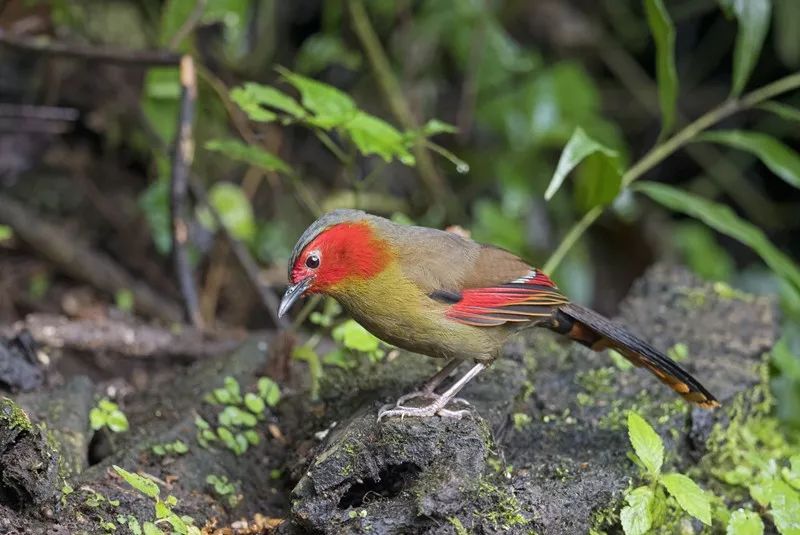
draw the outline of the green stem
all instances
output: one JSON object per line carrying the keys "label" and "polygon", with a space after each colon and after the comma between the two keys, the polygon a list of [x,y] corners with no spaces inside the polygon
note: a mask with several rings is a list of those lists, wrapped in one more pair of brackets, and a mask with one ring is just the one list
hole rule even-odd
{"label": "green stem", "polygon": [[[800,88],[800,73],[796,73],[775,81],[751,92],[738,100],[728,100],[703,115],[664,142],[654,147],[622,175],[622,188],[627,187],[702,132],[722,120],[737,112],[748,109],[786,92]],[[603,213],[604,207],[598,206],[588,212],[577,222],[573,226],[545,264],[544,271],[551,272],[557,267],[571,248],[588,228]]]}
{"label": "green stem", "polygon": [[330,137],[327,133],[322,130],[314,128],[314,130],[317,137],[334,155],[343,165],[350,165],[350,158],[344,152]]}

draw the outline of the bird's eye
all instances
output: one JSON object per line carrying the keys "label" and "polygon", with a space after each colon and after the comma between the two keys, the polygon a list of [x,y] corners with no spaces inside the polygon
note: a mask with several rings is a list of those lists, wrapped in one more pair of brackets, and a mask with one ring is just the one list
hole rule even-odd
{"label": "bird's eye", "polygon": [[307,257],[305,264],[308,268],[314,269],[318,268],[320,264],[320,260],[318,256],[316,254],[312,254]]}

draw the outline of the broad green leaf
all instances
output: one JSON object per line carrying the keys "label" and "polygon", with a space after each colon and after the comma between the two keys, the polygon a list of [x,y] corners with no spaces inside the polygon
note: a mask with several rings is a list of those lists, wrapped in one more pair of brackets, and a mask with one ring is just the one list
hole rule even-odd
{"label": "broad green leaf", "polygon": [[562,185],[567,175],[579,164],[590,155],[598,154],[605,158],[618,162],[618,154],[614,151],[590,138],[581,127],[577,127],[561,153],[560,158],[553,176],[545,193],[545,199],[550,200]]}
{"label": "broad green leaf", "polygon": [[769,26],[771,15],[771,0],[726,0],[722,5],[737,18],[738,30],[734,52],[732,92],[733,96],[739,96],[744,89],[755,65],[758,61]]}
{"label": "broad green leaf", "polygon": [[759,108],[763,110],[768,111],[786,120],[795,121],[800,122],[800,109],[794,107],[777,101],[766,101],[757,106]]}
{"label": "broad green leaf", "polygon": [[800,189],[800,155],[796,152],[771,136],[759,132],[736,130],[728,130],[726,131],[713,131],[702,134],[695,139],[699,141],[706,141],[718,143],[749,152],[758,157],[770,170],[789,184]]}
{"label": "broad green leaf", "polygon": [[784,482],[776,479],[772,484],[770,506],[774,523],[781,535],[800,535],[800,494]]}
{"label": "broad green leaf", "polygon": [[739,508],[731,514],[726,531],[726,535],[763,535],[764,529],[763,521],[757,513]]}
{"label": "broad green leaf", "polygon": [[231,139],[224,140],[213,140],[206,143],[205,148],[208,150],[220,152],[231,159],[244,162],[261,168],[267,171],[291,172],[290,166],[280,158],[261,148],[245,144],[239,141]]}
{"label": "broad green leaf", "polygon": [[333,338],[341,343],[349,349],[365,352],[376,351],[379,347],[379,339],[370,333],[353,319],[346,321],[333,329],[332,334]]}
{"label": "broad green leaf", "polygon": [[354,118],[342,126],[348,133],[361,153],[365,155],[376,154],[389,163],[395,157],[407,165],[414,165],[414,158],[406,146],[404,136],[396,129],[384,120],[360,111]]}
{"label": "broad green leaf", "polygon": [[632,490],[625,497],[627,504],[620,512],[620,519],[625,535],[645,535],[650,529],[652,525],[652,511],[651,506],[654,499],[653,489],[643,486]]}
{"label": "broad green leaf", "polygon": [[208,196],[210,205],[217,211],[224,226],[237,239],[249,242],[254,237],[256,228],[252,205],[242,189],[236,184],[225,182],[218,182],[210,190]]}
{"label": "broad green leaf", "polygon": [[129,472],[122,468],[116,465],[113,465],[114,470],[130,485],[135,489],[147,496],[151,498],[156,498],[160,495],[160,490],[157,484],[150,479],[134,473]]}
{"label": "broad green leaf", "polygon": [[800,454],[795,454],[790,459],[790,468],[784,467],[781,471],[784,480],[796,489],[800,490]]}
{"label": "broad green leaf", "polygon": [[103,411],[99,408],[96,407],[91,409],[89,415],[90,425],[93,430],[97,430],[102,429],[106,425],[108,416],[107,412]]}
{"label": "broad green leaf", "polygon": [[719,232],[737,240],[753,249],[777,275],[783,278],[795,288],[800,289],[800,270],[789,257],[772,245],[762,231],[750,223],[739,218],[728,206],[716,203],[666,185],[652,182],[639,182],[632,187],[647,195],[654,200],[672,210],[698,219]]}
{"label": "broad green leaf", "polygon": [[690,478],[682,474],[676,473],[671,473],[662,477],[659,481],[676,500],[682,509],[705,524],[711,526],[711,514],[710,501],[708,495]]}
{"label": "broad green leaf", "polygon": [[645,0],[645,9],[649,27],[654,39],[656,50],[656,72],[659,91],[659,97],[662,119],[662,134],[665,134],[671,130],[674,124],[679,82],[675,62],[675,29],[668,12],[664,5],[662,0]]}
{"label": "broad green leaf", "polygon": [[629,411],[627,421],[629,438],[637,456],[645,466],[650,474],[655,476],[660,473],[660,470],[663,463],[664,450],[663,443],[660,437],[650,425],[639,415],[633,411]]}
{"label": "broad green leaf", "polygon": [[604,153],[596,152],[585,159],[576,172],[575,187],[574,192],[576,204],[581,211],[588,211],[597,206],[604,206],[610,204],[619,194],[622,179],[617,159],[608,157]]}
{"label": "broad green leaf", "polygon": [[230,93],[231,99],[239,105],[248,115],[253,120],[271,121],[277,116],[263,107],[269,107],[286,113],[297,118],[305,117],[306,112],[294,98],[275,88],[250,82],[241,87],[234,88]]}
{"label": "broad green leaf", "polygon": [[353,119],[358,112],[355,102],[345,93],[332,86],[292,72],[283,68],[277,69],[285,79],[299,91],[303,106],[314,114],[312,123],[321,128],[326,129],[342,125]]}
{"label": "broad green leaf", "polygon": [[129,424],[126,416],[123,412],[119,410],[115,410],[108,414],[107,420],[107,424],[109,428],[112,432],[118,433],[127,431],[129,428]]}
{"label": "broad green leaf", "polygon": [[159,528],[152,522],[144,522],[142,526],[144,535],[163,535],[163,531]]}

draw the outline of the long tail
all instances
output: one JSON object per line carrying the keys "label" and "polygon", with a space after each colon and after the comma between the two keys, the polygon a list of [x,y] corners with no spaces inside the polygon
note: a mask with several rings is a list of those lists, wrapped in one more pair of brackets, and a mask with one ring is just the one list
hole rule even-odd
{"label": "long tail", "polygon": [[692,376],[671,359],[650,345],[596,312],[572,303],[557,307],[553,317],[553,323],[550,328],[596,351],[612,348],[619,352],[636,366],[645,367],[686,400],[703,408],[710,409],[720,405],[716,398]]}

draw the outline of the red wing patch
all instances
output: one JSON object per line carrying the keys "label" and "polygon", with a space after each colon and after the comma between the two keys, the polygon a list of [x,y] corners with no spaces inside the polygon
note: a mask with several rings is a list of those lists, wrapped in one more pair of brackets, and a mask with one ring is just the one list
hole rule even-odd
{"label": "red wing patch", "polygon": [[450,306],[445,313],[447,317],[460,323],[477,326],[496,326],[511,322],[530,322],[538,318],[551,316],[554,307],[567,303],[568,299],[561,294],[555,285],[545,274],[532,270],[528,275],[519,279],[493,287],[464,289],[461,293],[461,299]]}

